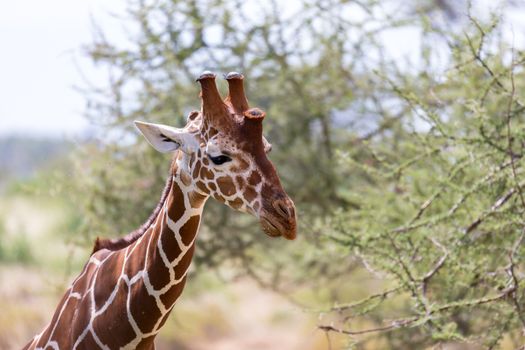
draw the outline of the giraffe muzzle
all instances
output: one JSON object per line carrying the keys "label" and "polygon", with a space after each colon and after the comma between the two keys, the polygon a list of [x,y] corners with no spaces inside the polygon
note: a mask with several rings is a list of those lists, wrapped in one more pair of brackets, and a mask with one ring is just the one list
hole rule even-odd
{"label": "giraffe muzzle", "polygon": [[268,235],[272,237],[282,236],[287,239],[292,240],[296,238],[296,222],[295,207],[292,201],[288,198],[278,199],[273,201],[271,210],[265,210],[265,213],[260,218],[262,230]]}

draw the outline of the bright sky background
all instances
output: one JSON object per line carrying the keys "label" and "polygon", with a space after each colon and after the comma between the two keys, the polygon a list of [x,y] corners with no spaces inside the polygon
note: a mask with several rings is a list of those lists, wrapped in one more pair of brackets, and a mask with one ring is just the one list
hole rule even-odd
{"label": "bright sky background", "polygon": [[[95,69],[81,51],[83,45],[90,43],[92,38],[92,17],[106,33],[110,33],[111,41],[119,43],[119,37],[125,42],[122,24],[108,13],[124,13],[126,0],[23,0],[9,1],[0,1],[0,135],[10,134],[64,136],[71,136],[86,130],[89,126],[83,115],[85,100],[81,93],[74,90],[73,86],[82,84],[79,67],[86,76],[97,81],[103,82],[101,71]],[[419,44],[417,34],[406,30],[401,30],[386,37],[385,43],[392,53],[402,55]],[[515,33],[523,34],[522,10],[509,14]],[[476,1],[478,9],[487,14],[489,0]],[[523,47],[523,35],[518,35],[516,46]]]}
{"label": "bright sky background", "polygon": [[20,134],[66,136],[72,135],[86,129],[88,125],[82,115],[86,99],[72,87],[82,83],[77,64],[87,76],[100,75],[83,55],[81,51],[82,45],[88,44],[92,37],[91,15],[108,32],[114,30],[122,32],[122,27],[107,14],[112,12],[123,13],[125,1],[116,0],[18,0],[0,2],[0,134]]}

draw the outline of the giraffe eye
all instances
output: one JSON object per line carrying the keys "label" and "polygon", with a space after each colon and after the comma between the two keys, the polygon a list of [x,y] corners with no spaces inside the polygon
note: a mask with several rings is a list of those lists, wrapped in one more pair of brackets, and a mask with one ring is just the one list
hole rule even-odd
{"label": "giraffe eye", "polygon": [[215,157],[208,155],[208,156],[212,162],[216,165],[220,165],[230,161],[232,160],[231,158],[225,155],[220,155]]}

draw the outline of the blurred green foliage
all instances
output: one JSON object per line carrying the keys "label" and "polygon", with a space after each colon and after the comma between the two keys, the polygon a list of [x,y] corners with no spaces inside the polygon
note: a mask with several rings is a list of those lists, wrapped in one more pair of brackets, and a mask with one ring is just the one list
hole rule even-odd
{"label": "blurred green foliage", "polygon": [[[61,182],[80,216],[77,222],[84,246],[98,236],[120,236],[140,225],[153,209],[161,193],[170,160],[152,150],[135,132],[131,122],[136,119],[182,126],[189,111],[199,108],[198,89],[193,78],[206,69],[218,72],[243,71],[251,104],[266,109],[265,132],[274,147],[271,155],[286,189],[298,206],[300,240],[292,243],[268,239],[260,233],[255,220],[209,201],[195,259],[197,269],[233,269],[236,275],[247,274],[264,286],[275,289],[316,310],[322,308],[331,325],[320,325],[327,333],[340,332],[349,335],[349,346],[362,347],[378,339],[391,348],[420,348],[452,342],[466,342],[493,349],[505,341],[520,346],[525,322],[523,284],[524,187],[523,173],[524,123],[522,52],[509,44],[504,18],[497,14],[485,21],[462,17],[452,2],[301,0],[287,6],[271,1],[263,4],[253,1],[130,1],[127,16],[122,20],[131,36],[128,46],[116,47],[101,29],[87,51],[96,64],[109,73],[108,87],[87,88],[89,118],[103,129],[99,142],[87,144],[74,156],[75,172]],[[422,37],[416,57],[396,57],[386,43],[394,31],[398,41],[408,29]]]}
{"label": "blurred green foliage", "polygon": [[0,263],[9,263],[28,264],[34,262],[34,257],[31,245],[27,236],[23,231],[19,232],[14,238],[10,240],[6,239],[6,232],[5,227],[2,220],[0,222]]}
{"label": "blurred green foliage", "polygon": [[6,259],[6,253],[7,255],[5,244],[5,229],[3,221],[0,221],[0,261],[5,261]]}

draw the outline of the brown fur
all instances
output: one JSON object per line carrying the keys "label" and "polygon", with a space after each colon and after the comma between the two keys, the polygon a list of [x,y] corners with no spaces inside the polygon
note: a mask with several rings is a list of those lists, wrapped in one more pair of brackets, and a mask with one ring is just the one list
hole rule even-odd
{"label": "brown fur", "polygon": [[[153,350],[155,335],[166,320],[175,302],[182,293],[195,248],[195,242],[205,201],[210,195],[233,208],[248,209],[260,216],[262,228],[271,236],[282,235],[291,240],[296,236],[295,207],[283,190],[274,167],[267,158],[262,135],[263,112],[256,109],[249,109],[242,87],[242,75],[233,72],[227,75],[230,88],[230,98],[223,102],[214,83],[214,74],[206,73],[201,76],[203,102],[201,115],[203,124],[210,123],[210,128],[196,129],[190,132],[199,134],[201,148],[209,138],[219,132],[227,135],[222,144],[233,146],[240,153],[247,153],[255,163],[255,170],[249,171],[248,164],[241,164],[232,176],[218,175],[208,169],[208,159],[201,149],[191,156],[189,169],[185,166],[179,169],[177,160],[187,160],[181,152],[175,152],[169,177],[159,202],[149,219],[138,229],[119,239],[97,239],[92,254],[83,271],[66,292],[49,325],[26,348],[50,348],[71,349],[76,342],[78,350],[90,350],[104,347],[118,349],[125,345],[140,350]],[[198,123],[192,123],[199,115],[191,114],[188,128],[197,128]],[[236,191],[245,191],[244,196],[250,203],[234,196]],[[260,189],[261,199],[256,200],[258,194],[254,188]]]}

